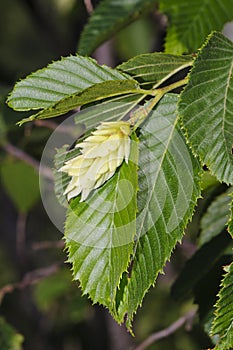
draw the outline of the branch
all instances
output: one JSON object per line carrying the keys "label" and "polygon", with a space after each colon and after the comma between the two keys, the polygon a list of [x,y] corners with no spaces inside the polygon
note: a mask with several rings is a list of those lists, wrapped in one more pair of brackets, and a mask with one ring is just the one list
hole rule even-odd
{"label": "branch", "polygon": [[21,289],[19,290],[26,288],[26,287],[37,283],[41,280],[50,276],[50,275],[54,274],[59,270],[61,263],[56,263],[54,264],[44,268],[40,268],[29,272],[25,274],[21,281],[11,284],[6,285],[0,289],[0,301],[2,300],[5,295],[12,292],[16,289]]}
{"label": "branch", "polygon": [[16,225],[16,249],[21,263],[23,263],[25,258],[25,247],[26,233],[26,229],[27,213],[21,212],[19,212],[18,215]]}
{"label": "branch", "polygon": [[84,3],[87,11],[89,15],[93,12],[93,5],[91,1],[92,0],[84,0]]}
{"label": "branch", "polygon": [[50,168],[42,166],[41,167],[39,162],[40,161],[38,161],[20,149],[10,143],[5,143],[7,144],[3,144],[2,147],[7,153],[19,159],[32,166],[35,170],[39,172],[45,177],[49,179],[54,180],[54,177],[52,172]]}
{"label": "branch", "polygon": [[32,248],[34,250],[41,250],[45,249],[56,248],[61,249],[65,247],[65,242],[63,240],[59,240],[57,241],[45,241],[37,242],[33,243]]}
{"label": "branch", "polygon": [[187,329],[190,329],[194,318],[196,314],[196,310],[192,310],[177,320],[168,327],[158,332],[154,333],[151,335],[144,341],[138,346],[133,350],[144,350],[149,346],[157,341],[167,337],[174,333],[180,328],[185,325],[187,326]]}
{"label": "branch", "polygon": [[[55,131],[55,129],[57,133],[64,133],[70,135],[74,135],[74,127],[71,125],[59,125],[56,123],[52,121],[48,120],[39,120],[39,119],[34,121],[34,124],[39,127],[45,127],[49,129]],[[76,128],[75,130],[75,137],[76,135]],[[80,110],[76,109],[77,112]]]}

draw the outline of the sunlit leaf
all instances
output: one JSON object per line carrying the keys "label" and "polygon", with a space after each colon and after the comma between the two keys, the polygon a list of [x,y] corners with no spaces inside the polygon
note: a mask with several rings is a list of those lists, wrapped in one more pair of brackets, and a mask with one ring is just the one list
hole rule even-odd
{"label": "sunlit leaf", "polygon": [[19,111],[32,110],[47,108],[52,106],[57,102],[69,96],[79,92],[95,84],[111,80],[120,80],[128,78],[119,72],[106,66],[101,66],[93,59],[77,55],[63,58],[50,64],[45,68],[39,70],[31,74],[17,83],[8,98],[8,105],[12,108]]}
{"label": "sunlit leaf", "polygon": [[21,124],[25,122],[31,121],[37,119],[44,119],[58,116],[66,113],[80,106],[94,102],[103,100],[111,97],[131,93],[129,92],[136,93],[139,88],[137,82],[132,79],[128,80],[114,81],[107,81],[102,83],[96,84],[78,93],[67,97],[61,100],[54,105],[35,114],[28,118],[24,119],[20,122]]}
{"label": "sunlit leaf", "polygon": [[130,257],[133,251],[133,240],[135,235],[136,225],[135,221],[137,208],[136,200],[137,186],[137,142],[133,140],[131,148],[131,154],[129,164],[123,163],[113,177],[101,187],[93,192],[90,198],[85,202],[81,202],[79,197],[71,200],[66,223],[65,234],[66,246],[68,250],[69,262],[72,263],[73,274],[74,278],[79,280],[84,294],[88,294],[95,303],[100,303],[108,307],[113,314],[115,313],[115,298],[122,274],[127,268]]}

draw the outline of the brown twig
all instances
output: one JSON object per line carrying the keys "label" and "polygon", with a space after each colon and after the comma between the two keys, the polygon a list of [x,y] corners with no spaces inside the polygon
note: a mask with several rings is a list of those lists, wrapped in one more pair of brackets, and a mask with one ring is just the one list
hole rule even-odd
{"label": "brown twig", "polygon": [[23,289],[29,286],[37,283],[41,280],[48,277],[53,274],[57,272],[59,270],[61,263],[56,263],[54,264],[44,268],[40,268],[29,272],[25,274],[21,281],[11,284],[6,285],[0,289],[0,300],[2,300],[5,295],[12,292],[16,289]]}
{"label": "brown twig", "polygon": [[57,248],[59,249],[64,248],[65,244],[66,243],[62,240],[58,240],[60,241],[47,241],[37,242],[33,243],[32,248],[34,250],[40,250],[53,248]]}
{"label": "brown twig", "polygon": [[16,225],[16,249],[21,262],[25,261],[24,260],[25,254],[25,247],[26,233],[26,229],[27,213],[21,212],[19,212],[18,215]]}
{"label": "brown twig", "polygon": [[[79,134],[77,134],[77,129],[79,128],[72,126],[74,125],[59,125],[54,122],[45,120],[35,120],[34,123],[37,127],[44,127],[54,131],[56,130],[57,133],[66,134],[73,136],[79,137]],[[83,130],[82,131],[83,133]]]}
{"label": "brown twig", "polygon": [[87,11],[89,15],[93,12],[93,5],[91,1],[92,0],[84,0],[84,3]]}
{"label": "brown twig", "polygon": [[51,169],[47,167],[41,166],[40,165],[39,161],[38,161],[29,155],[25,152],[15,146],[10,143],[5,143],[7,144],[3,144],[2,147],[7,153],[15,157],[16,158],[21,160],[30,165],[39,172],[40,170],[40,172],[43,176],[52,180],[54,179],[54,177]]}
{"label": "brown twig", "polygon": [[187,326],[187,329],[190,329],[194,318],[196,314],[196,310],[192,310],[177,320],[168,327],[158,332],[154,333],[151,335],[144,341],[133,350],[144,350],[152,344],[159,340],[160,340],[169,336],[174,333],[180,328],[185,325]]}

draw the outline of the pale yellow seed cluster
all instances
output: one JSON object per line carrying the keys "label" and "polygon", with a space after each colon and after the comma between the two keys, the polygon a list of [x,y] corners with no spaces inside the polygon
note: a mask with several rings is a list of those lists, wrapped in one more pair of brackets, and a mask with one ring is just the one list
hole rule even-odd
{"label": "pale yellow seed cluster", "polygon": [[127,164],[130,151],[130,123],[122,121],[116,122],[102,122],[93,133],[82,142],[75,146],[81,149],[81,154],[78,156],[66,162],[64,166],[59,170],[67,173],[72,178],[65,191],[68,200],[79,195],[81,192],[81,201],[85,200],[93,189],[100,187],[105,182],[113,176],[118,166],[122,165],[123,159]]}

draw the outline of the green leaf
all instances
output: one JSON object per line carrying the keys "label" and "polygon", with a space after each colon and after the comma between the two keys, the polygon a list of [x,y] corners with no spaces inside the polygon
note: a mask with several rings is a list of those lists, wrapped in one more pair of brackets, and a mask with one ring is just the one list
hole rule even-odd
{"label": "green leaf", "polygon": [[10,159],[6,159],[1,166],[1,179],[5,189],[7,193],[12,200],[19,212],[28,212],[37,201],[40,197],[39,184],[39,178],[38,174],[34,168],[28,164],[24,162],[20,161],[13,161]]}
{"label": "green leaf", "polygon": [[225,23],[233,19],[233,11],[232,13],[233,4],[233,0],[204,0],[206,1],[198,0],[193,1],[191,5],[189,1],[183,0],[176,1],[170,0],[162,0],[160,3],[160,11],[165,13],[168,15],[169,23],[165,46],[165,50],[167,53],[178,54],[189,53],[195,51],[199,48],[206,37],[211,31],[216,30],[221,31]]}
{"label": "green leaf", "polygon": [[233,192],[231,187],[228,191],[220,195],[213,201],[211,203],[206,212],[203,216],[200,223],[201,231],[199,242],[200,246],[206,243],[219,234],[225,229],[230,216],[230,204],[232,200],[230,194]]}
{"label": "green leaf", "polygon": [[233,201],[232,199],[231,206],[231,213],[230,218],[228,224],[228,228],[230,235],[231,233],[232,239],[233,237]]}
{"label": "green leaf", "polygon": [[22,350],[23,340],[23,336],[15,331],[13,327],[11,325],[7,324],[5,320],[1,317],[0,318],[0,349],[3,350]]}
{"label": "green leaf", "polygon": [[118,80],[127,79],[127,77],[119,72],[106,66],[101,66],[93,59],[77,55],[63,58],[50,64],[45,68],[38,70],[16,84],[7,101],[9,106],[14,109],[20,111],[41,109],[51,107],[57,102],[69,96],[79,92],[95,84],[110,80]]}
{"label": "green leaf", "polygon": [[78,93],[67,97],[58,102],[49,108],[45,109],[40,112],[22,120],[20,124],[37,119],[44,119],[58,116],[66,113],[73,109],[83,105],[102,100],[113,96],[117,96],[130,93],[130,92],[135,93],[139,90],[139,86],[135,80],[131,79],[132,80],[111,81],[107,81],[102,83],[96,84]]}
{"label": "green leaf", "polygon": [[128,165],[124,162],[111,179],[98,189],[94,191],[90,198],[85,201],[80,203],[79,196],[71,201],[66,223],[65,232],[66,247],[68,248],[69,261],[72,265],[74,279],[79,279],[84,294],[88,294],[94,303],[100,303],[108,307],[113,314],[115,313],[115,298],[122,274],[127,268],[130,257],[133,251],[133,240],[135,235],[136,225],[136,213],[137,207],[136,203],[137,183],[137,141],[131,141],[131,153]]}
{"label": "green leaf", "polygon": [[212,330],[212,334],[219,335],[219,342],[215,348],[217,350],[229,350],[233,348],[233,292],[232,294],[233,286],[233,262],[232,264],[224,268],[226,273],[222,281],[221,285],[221,289],[218,296],[219,298],[216,304],[216,316],[214,320]]}
{"label": "green leaf", "polygon": [[150,10],[154,8],[157,1],[153,0],[132,0],[122,1],[108,0],[104,0],[97,6],[90,18],[88,23],[85,27],[82,33],[78,48],[79,54],[84,55],[89,55],[102,43],[106,40],[110,38],[119,30],[131,22],[135,20]]}
{"label": "green leaf", "polygon": [[132,77],[140,82],[142,86],[146,84],[155,85],[161,84],[173,75],[190,66],[193,64],[192,56],[183,56],[173,55],[155,52],[156,53],[152,53],[139,55],[122,64],[117,67],[118,69],[123,71],[132,76]]}
{"label": "green leaf", "polygon": [[183,123],[191,146],[193,151],[218,179],[227,183],[233,183],[233,158],[232,153],[233,125],[232,121],[233,115],[232,109],[233,91],[233,75],[232,71],[233,65],[233,44],[220,33],[213,33],[199,53],[191,72],[189,81],[181,96],[179,106],[179,112],[183,119]]}
{"label": "green leaf", "polygon": [[133,316],[150,286],[154,284],[158,273],[162,271],[165,263],[169,258],[177,242],[181,240],[185,226],[193,213],[194,206],[200,194],[199,164],[193,156],[186,144],[183,134],[178,125],[178,120],[176,112],[177,95],[166,95],[159,103],[157,108],[151,112],[141,129],[141,134],[139,150],[139,181],[137,227],[137,237],[130,266],[130,274],[122,288],[122,297],[119,303],[118,318],[122,323],[127,316],[127,325],[130,329]]}

